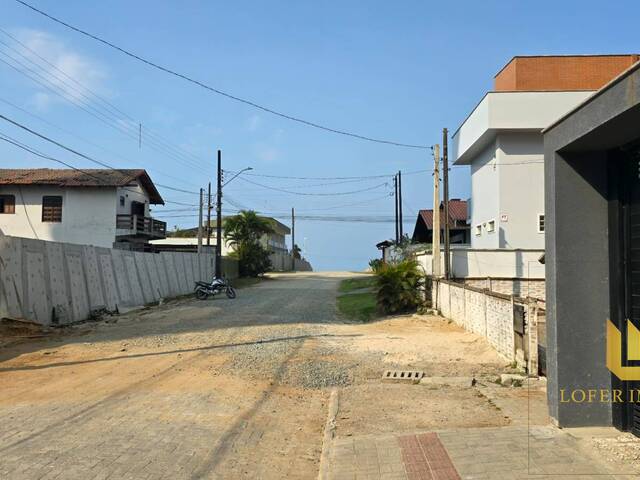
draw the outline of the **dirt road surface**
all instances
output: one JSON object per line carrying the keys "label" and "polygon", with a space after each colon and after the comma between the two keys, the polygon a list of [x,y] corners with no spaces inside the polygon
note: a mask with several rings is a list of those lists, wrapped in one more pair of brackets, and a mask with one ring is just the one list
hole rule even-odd
{"label": "dirt road surface", "polygon": [[83,479],[317,478],[330,390],[338,388],[340,401],[336,435],[344,436],[427,429],[508,425],[515,421],[509,405],[523,405],[512,393],[496,394],[493,388],[430,388],[420,385],[382,383],[381,376],[386,369],[420,369],[430,376],[475,376],[483,382],[505,369],[505,363],[484,340],[436,317],[414,315],[389,318],[368,324],[344,322],[336,313],[335,301],[338,282],[350,274],[281,274],[239,291],[237,300],[218,298],[206,301],[186,299],[112,318],[105,322],[84,324],[39,338],[11,342],[0,350],[0,479]]}

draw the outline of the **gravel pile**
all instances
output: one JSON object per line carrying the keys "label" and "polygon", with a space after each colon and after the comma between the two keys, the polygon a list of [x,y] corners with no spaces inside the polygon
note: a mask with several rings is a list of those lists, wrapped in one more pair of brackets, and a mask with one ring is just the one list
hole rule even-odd
{"label": "gravel pile", "polygon": [[321,389],[331,387],[342,387],[350,385],[353,380],[350,368],[333,362],[323,361],[304,361],[300,362],[293,362],[288,365],[288,370],[282,381],[292,385],[308,389]]}

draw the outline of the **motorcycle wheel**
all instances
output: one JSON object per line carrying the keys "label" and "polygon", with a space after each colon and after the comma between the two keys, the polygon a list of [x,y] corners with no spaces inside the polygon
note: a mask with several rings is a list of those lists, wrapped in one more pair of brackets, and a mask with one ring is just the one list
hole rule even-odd
{"label": "motorcycle wheel", "polygon": [[207,292],[200,288],[195,291],[195,296],[200,300],[205,300],[209,297],[208,296]]}
{"label": "motorcycle wheel", "polygon": [[236,298],[236,292],[233,287],[228,286],[226,290],[226,295],[229,299],[233,299]]}

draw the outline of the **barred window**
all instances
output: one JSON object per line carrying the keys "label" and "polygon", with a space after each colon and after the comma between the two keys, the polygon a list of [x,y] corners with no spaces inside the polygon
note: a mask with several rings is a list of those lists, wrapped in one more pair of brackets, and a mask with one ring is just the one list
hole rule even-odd
{"label": "barred window", "polygon": [[15,195],[0,195],[0,214],[15,214]]}
{"label": "barred window", "polygon": [[43,196],[42,205],[42,222],[56,222],[58,223],[62,221],[62,196]]}

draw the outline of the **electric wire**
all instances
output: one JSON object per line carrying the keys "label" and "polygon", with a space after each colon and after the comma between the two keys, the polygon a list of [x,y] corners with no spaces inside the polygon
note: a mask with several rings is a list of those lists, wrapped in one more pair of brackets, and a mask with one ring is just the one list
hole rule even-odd
{"label": "electric wire", "polygon": [[425,145],[411,144],[382,139],[375,138],[339,129],[328,127],[302,118],[287,114],[246,99],[236,96],[213,87],[193,78],[156,63],[102,38],[70,24],[49,14],[22,0],[15,0],[20,4],[45,17],[65,27],[83,35],[120,52],[151,67],[168,74],[179,78],[212,92],[227,98],[247,105],[273,115],[311,127],[333,133],[366,141],[400,147],[419,149],[429,149],[430,147]]}
{"label": "electric wire", "polygon": [[[20,67],[0,58],[0,62],[8,66],[17,72],[33,81],[75,107],[92,116],[113,129],[134,140],[139,140],[137,128],[133,131],[131,125],[120,118],[112,116],[111,112],[105,113],[90,103],[91,98],[82,93],[75,95],[62,89],[62,87],[18,59],[0,49],[0,54],[9,59]],[[146,142],[151,148],[171,158],[192,168],[204,171],[204,167],[195,161],[187,158],[167,149],[164,144],[152,138]],[[47,75],[66,85],[73,90],[77,89],[58,77],[48,72],[41,67],[24,56],[24,55],[17,53],[27,61],[41,70]],[[0,44],[5,44],[1,39]]]}

